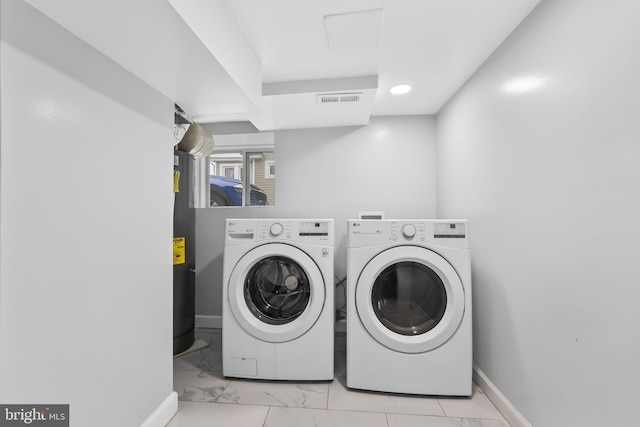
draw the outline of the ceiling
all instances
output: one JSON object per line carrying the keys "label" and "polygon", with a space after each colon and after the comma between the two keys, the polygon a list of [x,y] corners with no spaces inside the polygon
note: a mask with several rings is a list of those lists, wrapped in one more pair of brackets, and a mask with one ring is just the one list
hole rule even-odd
{"label": "ceiling", "polygon": [[[35,7],[151,85],[178,104],[199,123],[249,122],[261,130],[323,127],[366,124],[372,115],[402,115],[435,114],[535,7],[540,0],[210,0],[113,0],[101,2],[87,2],[83,0],[25,0]],[[355,94],[347,102],[318,102],[318,94]],[[405,95],[392,95],[388,90],[397,83],[409,83],[413,89]]]}
{"label": "ceiling", "polygon": [[[298,82],[296,89],[288,92],[282,90],[266,97],[272,115],[270,128],[295,128],[367,123],[371,115],[400,115],[435,114],[531,11],[540,0],[334,0],[312,1],[288,0],[226,0],[227,5],[260,61],[264,96],[269,84]],[[317,104],[316,94],[327,93],[362,93],[361,100],[350,105]],[[412,91],[403,95],[392,95],[389,90],[394,84],[411,83]],[[377,75],[377,83],[358,86],[356,78],[362,78]],[[352,78],[353,86],[341,84],[345,78]]]}

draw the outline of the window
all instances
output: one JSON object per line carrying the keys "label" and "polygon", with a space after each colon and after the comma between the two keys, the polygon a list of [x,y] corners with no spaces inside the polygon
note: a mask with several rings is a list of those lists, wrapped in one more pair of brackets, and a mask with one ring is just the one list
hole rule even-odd
{"label": "window", "polygon": [[[266,134],[269,139],[265,142],[265,134],[250,134],[248,135],[230,135],[214,136],[214,149],[209,159],[209,206],[213,207],[226,206],[266,206],[275,204],[275,155],[273,139],[273,134]],[[248,195],[245,189],[250,188]]]}
{"label": "window", "polygon": [[266,160],[265,163],[265,179],[274,179],[275,177],[275,162],[271,160]]}
{"label": "window", "polygon": [[224,165],[223,168],[224,172],[223,176],[230,178],[236,178],[240,179],[242,175],[242,167],[237,165]]}

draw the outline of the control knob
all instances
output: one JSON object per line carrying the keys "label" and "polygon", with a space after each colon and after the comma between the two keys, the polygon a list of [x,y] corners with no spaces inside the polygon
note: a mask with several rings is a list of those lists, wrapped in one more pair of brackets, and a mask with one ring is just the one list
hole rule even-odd
{"label": "control knob", "polygon": [[282,234],[283,230],[283,226],[279,223],[273,223],[270,228],[270,232],[272,236],[276,237]]}
{"label": "control knob", "polygon": [[407,224],[402,227],[402,233],[405,238],[409,239],[413,238],[416,234],[416,229],[414,225],[410,224]]}

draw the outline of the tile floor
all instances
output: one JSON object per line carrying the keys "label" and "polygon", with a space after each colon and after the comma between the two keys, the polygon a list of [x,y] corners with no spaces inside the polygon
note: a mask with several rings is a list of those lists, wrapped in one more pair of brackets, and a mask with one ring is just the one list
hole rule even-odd
{"label": "tile floor", "polygon": [[426,397],[348,390],[345,385],[346,347],[344,334],[337,333],[335,343],[336,355],[335,380],[331,382],[294,382],[245,380],[226,378],[222,376],[221,329],[196,329],[196,339],[202,339],[209,343],[209,347],[174,361],[174,388],[179,396],[179,410],[167,427],[206,427],[221,426],[244,427],[470,427],[510,427],[506,421],[477,385],[471,398],[446,398]]}

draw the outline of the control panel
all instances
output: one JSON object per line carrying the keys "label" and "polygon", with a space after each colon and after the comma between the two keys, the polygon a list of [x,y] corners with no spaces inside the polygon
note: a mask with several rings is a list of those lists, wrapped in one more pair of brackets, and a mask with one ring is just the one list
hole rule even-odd
{"label": "control panel", "polygon": [[305,222],[299,222],[299,231],[301,236],[329,236],[329,223],[325,221],[307,221]]}
{"label": "control panel", "polygon": [[328,240],[332,228],[328,220],[298,220],[294,221],[286,220],[260,220],[259,229],[258,240],[270,240],[275,239],[304,241],[323,240]]}
{"label": "control panel", "polygon": [[350,220],[348,224],[348,244],[352,247],[397,243],[414,244],[418,245],[431,243],[452,245],[456,247],[463,247],[468,246],[467,237],[467,220]]}
{"label": "control panel", "polygon": [[333,237],[333,220],[308,220],[264,219],[257,220],[245,219],[239,219],[235,220],[228,220],[226,226],[226,237],[227,241],[237,241],[237,242],[249,240],[284,240],[312,242],[323,242],[330,241]]}
{"label": "control panel", "polygon": [[466,238],[466,228],[464,222],[447,222],[445,223],[434,223],[434,238]]}
{"label": "control panel", "polygon": [[391,241],[411,241],[415,240],[424,242],[426,239],[426,230],[424,222],[405,222],[395,221],[391,223]]}

